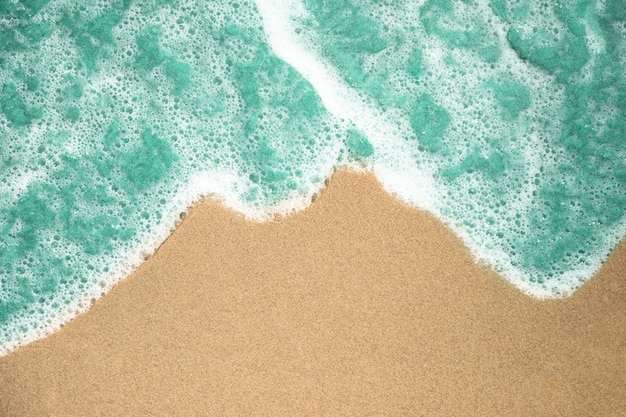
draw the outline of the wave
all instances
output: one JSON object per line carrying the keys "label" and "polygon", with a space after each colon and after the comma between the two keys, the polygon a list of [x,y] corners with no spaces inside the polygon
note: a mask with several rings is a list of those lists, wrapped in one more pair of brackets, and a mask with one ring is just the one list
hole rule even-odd
{"label": "wave", "polygon": [[563,6],[531,1],[425,1],[261,0],[257,2],[184,0],[114,0],[94,5],[66,0],[46,0],[37,2],[4,2],[0,11],[0,355],[54,331],[90,305],[144,260],[172,231],[181,213],[204,196],[214,196],[252,220],[263,221],[305,209],[335,170],[346,165],[372,171],[388,191],[409,204],[436,214],[462,238],[475,255],[528,295],[544,298],[568,296],[589,279],[626,232],[626,80],[626,16],[618,0]]}

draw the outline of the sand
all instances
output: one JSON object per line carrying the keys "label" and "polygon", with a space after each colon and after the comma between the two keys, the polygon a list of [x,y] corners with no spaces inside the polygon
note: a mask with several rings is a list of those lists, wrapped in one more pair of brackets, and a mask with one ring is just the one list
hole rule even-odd
{"label": "sand", "polygon": [[212,200],[197,205],[160,249],[131,276],[57,333],[0,358],[0,416],[298,416],[302,415],[471,416],[626,416],[626,244],[620,245],[599,273],[571,297],[559,300],[538,300],[522,294],[494,272],[476,262],[461,241],[435,217],[407,206],[385,193],[372,175],[338,172],[308,210],[268,224],[251,223]]}

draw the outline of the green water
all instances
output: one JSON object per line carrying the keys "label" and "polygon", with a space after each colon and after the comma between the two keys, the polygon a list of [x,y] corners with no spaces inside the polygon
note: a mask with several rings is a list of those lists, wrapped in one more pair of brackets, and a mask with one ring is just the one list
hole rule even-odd
{"label": "green water", "polygon": [[483,247],[478,250],[490,263],[532,293],[541,288],[556,295],[589,278],[589,274],[569,275],[574,270],[584,271],[597,264],[623,234],[626,209],[626,126],[625,31],[626,1],[595,2],[487,1],[430,0],[423,2],[326,1],[303,0],[309,16],[296,22],[302,43],[318,50],[318,56],[338,72],[343,80],[366,100],[373,101],[380,110],[402,115],[397,123],[414,150],[416,163],[433,162],[439,197],[438,212],[473,243]]}
{"label": "green water", "polygon": [[[524,292],[539,297],[565,296],[587,281],[626,232],[626,5],[623,0],[554,2],[442,0],[414,1],[246,1],[124,0],[115,1],[7,0],[0,4],[0,354],[54,331],[131,271],[169,234],[183,210],[203,195],[217,195],[229,206],[256,220],[304,209],[336,168],[350,163],[373,171],[393,194],[442,218],[461,236],[472,252]],[[272,6],[283,12],[275,17],[267,15]]]}

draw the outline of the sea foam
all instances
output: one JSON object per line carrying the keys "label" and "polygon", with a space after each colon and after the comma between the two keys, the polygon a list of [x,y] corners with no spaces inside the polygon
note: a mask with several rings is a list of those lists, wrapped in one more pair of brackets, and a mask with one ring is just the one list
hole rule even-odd
{"label": "sea foam", "polygon": [[80,2],[65,0],[9,0],[0,6],[0,355],[50,333],[82,311],[140,264],[171,232],[183,211],[204,196],[214,196],[252,220],[263,221],[305,209],[330,175],[344,165],[372,171],[391,194],[444,220],[464,241],[473,253],[525,293],[544,298],[567,296],[591,277],[626,232],[626,92],[624,77],[626,54],[626,9],[620,0],[561,3],[534,1],[423,1],[261,0],[257,1],[127,0]]}

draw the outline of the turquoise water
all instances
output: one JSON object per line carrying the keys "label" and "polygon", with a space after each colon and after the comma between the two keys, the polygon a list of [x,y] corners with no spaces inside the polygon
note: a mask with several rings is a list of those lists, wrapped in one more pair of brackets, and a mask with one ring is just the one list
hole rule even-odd
{"label": "turquoise water", "polygon": [[51,332],[83,310],[141,263],[170,233],[182,211],[203,196],[218,196],[224,204],[258,221],[304,209],[334,170],[347,165],[373,172],[389,192],[412,205],[431,211],[454,229],[476,256],[528,295],[545,298],[569,295],[592,276],[626,232],[626,9],[625,0],[551,2],[491,0],[364,1],[320,0],[229,1],[141,0],[3,0],[0,9],[0,355]]}

